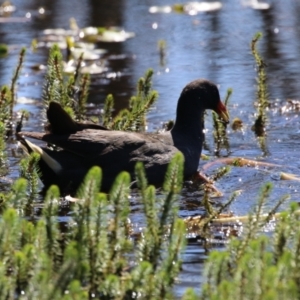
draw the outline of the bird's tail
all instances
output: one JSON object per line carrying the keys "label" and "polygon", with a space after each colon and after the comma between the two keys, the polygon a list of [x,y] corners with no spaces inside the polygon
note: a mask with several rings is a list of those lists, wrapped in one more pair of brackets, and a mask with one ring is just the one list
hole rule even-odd
{"label": "bird's tail", "polygon": [[47,153],[44,149],[34,144],[22,137],[19,137],[19,139],[21,146],[26,153],[29,154],[33,153],[34,152],[39,154],[41,158],[48,166],[51,169],[57,174],[60,172],[61,172],[62,168],[61,164]]}

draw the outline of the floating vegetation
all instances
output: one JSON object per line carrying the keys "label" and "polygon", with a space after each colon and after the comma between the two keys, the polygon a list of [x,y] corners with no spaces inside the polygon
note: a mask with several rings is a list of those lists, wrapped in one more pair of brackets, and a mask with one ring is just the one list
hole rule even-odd
{"label": "floating vegetation", "polygon": [[[202,171],[206,171],[215,165],[222,164],[229,165],[227,166],[244,167],[250,167],[258,169],[259,168],[264,168],[263,170],[264,172],[268,172],[265,168],[278,168],[282,169],[284,166],[282,165],[271,163],[253,160],[240,157],[225,157],[227,158],[216,159],[218,160],[208,162],[202,166]],[[289,180],[300,181],[300,179],[298,175],[289,173],[281,172],[277,173],[275,173],[276,175],[276,180]],[[272,177],[275,177],[274,173]]]}
{"label": "floating vegetation", "polygon": [[[206,214],[202,216],[198,216],[188,217],[184,219],[186,226],[187,234],[192,234],[198,238],[204,239],[212,241],[214,234],[214,225],[218,226],[219,224],[232,222],[232,226],[235,221],[234,225],[238,225],[239,221],[239,217],[234,217],[232,213],[224,213],[229,207],[239,194],[235,192],[230,199],[225,203],[221,205],[218,209],[214,209],[210,202],[209,194],[206,190],[202,200],[202,201],[206,209]],[[230,231],[230,225],[225,229]]]}
{"label": "floating vegetation", "polygon": [[234,131],[242,130],[243,126],[243,122],[239,117],[238,119],[237,117],[233,119],[232,124],[231,126]]}
{"label": "floating vegetation", "polygon": [[80,73],[93,75],[102,73],[106,70],[104,66],[105,64],[103,57],[107,52],[105,49],[97,48],[95,44],[99,42],[123,42],[128,39],[134,37],[134,33],[126,31],[117,27],[111,27],[107,28],[103,27],[98,28],[94,27],[79,28],[75,19],[71,18],[70,21],[70,29],[56,28],[58,29],[45,29],[43,32],[43,36],[38,39],[34,39],[32,42],[32,46],[35,50],[42,47],[52,48],[54,45],[60,49],[67,49],[67,62],[63,62],[64,65],[63,72],[67,74],[71,74],[75,72],[77,67],[79,58],[83,58],[77,71]]}
{"label": "floating vegetation", "polygon": [[[94,63],[96,62],[91,63],[87,63],[83,61],[79,62],[72,59],[67,62],[63,62],[63,71],[65,74],[72,75],[76,72],[76,69],[79,73],[84,74],[89,74],[91,75],[100,74],[107,70],[106,69],[106,68],[99,63]],[[78,71],[77,69],[78,65],[79,66]]]}
{"label": "floating vegetation", "polygon": [[88,74],[92,75],[104,73],[103,72],[107,69],[102,66],[97,64],[98,63],[92,63],[92,64],[84,66],[83,65],[80,69],[80,72],[83,74]]}
{"label": "floating vegetation", "polygon": [[173,12],[180,13],[185,13],[191,15],[195,15],[201,12],[207,12],[214,11],[218,10],[222,8],[222,4],[223,3],[215,1],[217,2],[188,2],[185,4],[175,4],[171,6],[153,6],[149,8],[149,12],[152,13],[169,13]]}
{"label": "floating vegetation", "polygon": [[16,10],[16,7],[9,1],[4,1],[0,6],[0,15],[8,16]]}
{"label": "floating vegetation", "polygon": [[77,63],[80,57],[82,57],[82,61],[78,70],[81,73],[94,75],[103,73],[105,70],[104,64],[105,64],[103,57],[108,51],[100,48],[96,48],[95,43],[102,42],[123,42],[129,38],[134,37],[134,33],[126,31],[117,27],[111,27],[107,28],[103,27],[99,28],[95,27],[88,27],[80,29],[77,24],[75,19],[70,19],[70,25],[71,29],[64,29],[60,28],[54,29],[47,29],[43,31],[44,35],[37,40],[32,41],[32,47],[35,49],[42,47],[52,48],[54,45],[61,49],[66,49],[68,62],[63,62],[64,66],[63,71],[68,74],[72,74],[76,71]]}
{"label": "floating vegetation", "polygon": [[136,35],[132,32],[128,32],[121,28],[117,27],[107,27],[109,28],[101,27],[100,28],[94,27],[89,27],[81,29],[79,34],[80,38],[86,41],[94,43],[99,42],[123,42],[130,38],[132,38]]}
{"label": "floating vegetation", "polygon": [[265,2],[260,2],[257,0],[242,0],[242,5],[247,6],[245,7],[249,7],[256,10],[266,10],[270,8],[271,7],[270,4],[269,4]]}
{"label": "floating vegetation", "polygon": [[92,50],[81,48],[73,48],[70,50],[70,54],[74,59],[78,60],[82,53],[83,55],[83,60],[99,60],[106,52],[106,50],[102,49],[96,49]]}
{"label": "floating vegetation", "polygon": [[46,38],[51,39],[52,42],[54,42],[56,37],[60,42],[66,37],[73,37],[77,41],[85,41],[89,43],[104,42],[123,42],[130,38],[132,38],[136,35],[132,32],[128,32],[121,28],[117,27],[91,27],[73,29],[65,29],[61,28],[51,29],[45,29],[43,32]]}
{"label": "floating vegetation", "polygon": [[280,108],[280,112],[283,114],[291,112],[299,112],[300,110],[300,101],[298,100],[291,99],[287,99],[287,103],[281,107]]}
{"label": "floating vegetation", "polygon": [[251,167],[255,168],[262,167],[278,167],[282,168],[283,166],[281,165],[265,162],[248,159],[240,157],[227,157],[225,158],[221,158],[207,163],[202,167],[203,171],[205,171],[212,167],[215,164],[219,164],[221,163],[226,165],[230,165],[238,167]]}
{"label": "floating vegetation", "polygon": [[43,30],[43,34],[47,36],[51,37],[53,40],[56,35],[58,38],[70,36],[74,36],[74,35],[78,34],[78,30],[71,29],[57,28],[50,28],[52,29],[47,29]]}

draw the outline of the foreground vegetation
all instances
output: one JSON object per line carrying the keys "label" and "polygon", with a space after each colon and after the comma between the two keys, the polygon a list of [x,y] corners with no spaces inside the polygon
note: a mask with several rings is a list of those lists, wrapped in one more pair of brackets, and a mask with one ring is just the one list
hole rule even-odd
{"label": "foreground vegetation", "polygon": [[147,225],[138,239],[129,238],[132,233],[129,221],[129,193],[130,179],[128,173],[122,173],[117,177],[108,199],[107,195],[98,192],[101,180],[101,171],[97,166],[90,170],[78,194],[80,200],[73,205],[71,217],[63,231],[57,219],[60,200],[58,188],[54,186],[47,192],[41,214],[37,221],[33,221],[28,214],[28,197],[26,193],[27,182],[22,178],[14,184],[12,193],[7,197],[0,224],[1,241],[0,246],[0,299],[15,299],[16,293],[20,299],[89,299],[93,298],[108,299],[171,299],[173,285],[180,266],[179,256],[185,242],[185,231],[183,221],[178,219],[177,214],[176,195],[181,187],[182,170],[178,166],[182,166],[183,158],[179,154],[173,161],[169,168],[164,200],[157,202],[154,188],[147,185],[142,165],[137,165],[136,171],[141,194],[145,219]]}
{"label": "foreground vegetation", "polygon": [[[162,195],[157,197],[155,188],[147,184],[142,164],[137,164],[136,171],[138,182],[138,198],[141,203],[145,226],[141,231],[133,228],[129,222],[130,205],[129,201],[130,179],[127,173],[121,173],[117,178],[109,195],[98,192],[101,181],[101,170],[97,167],[91,168],[78,192],[78,200],[70,206],[71,215],[65,223],[58,223],[57,218],[61,202],[58,187],[52,186],[45,195],[41,211],[36,210],[34,204],[38,198],[38,156],[34,154],[21,161],[20,172],[22,178],[13,183],[10,192],[1,193],[0,242],[0,299],[168,299],[174,299],[173,288],[180,270],[181,254],[185,246],[185,223],[178,218],[178,194],[182,187],[182,173],[183,159],[180,154],[176,155],[168,169]],[[267,184],[261,190],[257,205],[252,213],[241,237],[232,238],[224,252],[211,251],[205,265],[205,279],[200,294],[189,288],[182,298],[186,300],[203,299],[300,299],[300,238],[299,233],[300,221],[296,203],[292,204],[289,211],[282,213],[272,234],[262,234],[263,230],[272,219],[273,214],[285,199],[280,199],[264,221],[260,220],[262,209],[271,192],[271,185]],[[58,48],[53,47],[50,54],[43,99],[46,108],[48,101],[59,101],[74,118],[82,121],[85,116],[85,103],[88,92],[89,76],[76,74],[65,81],[61,66],[62,58]],[[131,98],[129,108],[112,117],[113,97],[108,96],[101,120],[109,128],[137,131],[144,131],[146,113],[157,98],[157,93],[151,90],[151,70],[139,81],[136,95]],[[16,129],[20,130],[26,112],[22,113],[17,121],[13,113],[15,98],[15,87],[25,53],[22,49],[19,64],[14,74],[11,86],[2,88],[0,98],[0,159],[2,175],[9,169],[6,152],[6,138],[14,129],[13,123],[17,123]],[[259,104],[260,128],[264,127],[266,117],[267,96],[264,66],[255,48],[259,35],[253,39],[252,48],[259,67],[258,99]],[[228,150],[226,131],[214,118],[216,143]],[[259,140],[265,136],[255,130]]]}

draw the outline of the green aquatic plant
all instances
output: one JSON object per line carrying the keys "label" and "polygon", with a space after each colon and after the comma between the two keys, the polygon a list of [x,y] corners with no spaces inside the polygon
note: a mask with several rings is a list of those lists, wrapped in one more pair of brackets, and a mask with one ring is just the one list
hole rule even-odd
{"label": "green aquatic plant", "polygon": [[88,96],[90,84],[90,75],[88,74],[83,74],[80,78],[79,86],[80,88],[80,92],[78,98],[78,104],[76,112],[77,118],[79,121],[83,121],[86,116],[86,104]]}
{"label": "green aquatic plant", "polygon": [[10,114],[12,119],[13,115],[13,110],[16,99],[15,91],[16,83],[20,75],[20,72],[23,64],[26,51],[26,49],[24,48],[22,48],[19,55],[19,60],[16,68],[13,75],[12,80],[10,87],[11,101],[11,112]]}
{"label": "green aquatic plant", "polygon": [[266,131],[267,113],[267,109],[269,106],[268,92],[266,70],[265,72],[266,65],[264,61],[260,55],[257,49],[257,42],[261,39],[262,35],[261,33],[257,33],[252,40],[251,45],[251,50],[255,60],[257,67],[257,76],[258,74],[257,83],[258,83],[257,88],[256,98],[257,104],[257,109],[256,118],[252,129],[257,137],[257,139],[264,156],[268,155],[269,153],[267,146],[266,140],[266,136],[265,129]]}
{"label": "green aquatic plant", "polygon": [[1,171],[0,173],[2,177],[6,172],[7,162],[7,157],[5,149],[6,147],[6,141],[5,143],[6,135],[6,127],[4,123],[2,122],[0,122],[0,165]]}
{"label": "green aquatic plant", "polygon": [[257,84],[258,82],[257,89],[256,97],[257,105],[257,116],[254,124],[252,129],[258,137],[264,136],[266,122],[267,120],[266,110],[269,106],[266,70],[265,72],[266,65],[264,61],[260,55],[257,49],[257,45],[258,41],[262,38],[262,33],[257,33],[252,40],[251,45],[251,50],[255,60],[256,64],[258,78],[257,79]]}
{"label": "green aquatic plant", "polygon": [[1,299],[12,299],[26,297],[30,299],[72,299],[65,295],[73,295],[77,292],[81,299],[135,299],[137,294],[144,299],[173,299],[172,287],[180,269],[180,256],[185,243],[185,228],[183,222],[177,216],[176,194],[181,187],[182,179],[183,157],[179,153],[171,162],[166,180],[164,197],[156,203],[154,187],[147,185],[142,165],[138,165],[136,171],[141,192],[140,196],[144,209],[146,224],[139,239],[135,241],[130,237],[132,230],[129,221],[129,200],[130,176],[124,172],[117,177],[109,196],[98,192],[101,181],[101,170],[97,167],[92,168],[87,175],[78,193],[78,201],[74,204],[73,213],[63,231],[57,220],[59,204],[59,189],[54,186],[49,189],[45,197],[41,216],[35,223],[25,218],[28,201],[26,180],[22,179],[18,180],[13,188],[15,196],[9,196],[2,214],[0,225],[0,280],[2,288],[0,292]]}
{"label": "green aquatic plant", "polygon": [[114,110],[114,99],[112,94],[109,94],[106,98],[105,100],[104,107],[102,115],[102,125],[108,128],[111,126],[109,125],[113,122],[112,118],[113,119],[112,115]]}
{"label": "green aquatic plant", "polygon": [[166,47],[166,41],[164,40],[159,40],[158,43],[158,48],[160,61],[160,65],[163,66],[165,65]]}
{"label": "green aquatic plant", "polygon": [[23,123],[26,119],[26,122],[29,118],[29,114],[30,115],[29,111],[23,109],[18,112],[18,116],[19,115],[21,116],[15,121],[16,123],[15,128],[15,132],[17,133],[21,131],[23,127]]}
{"label": "green aquatic plant", "polygon": [[26,179],[27,179],[28,193],[27,198],[27,202],[26,206],[29,211],[33,211],[29,209],[32,208],[32,203],[38,198],[39,188],[39,177],[38,162],[40,158],[39,154],[33,152],[33,153],[29,155],[29,156],[22,159],[20,163],[20,176]]}
{"label": "green aquatic plant", "polygon": [[83,121],[85,118],[86,103],[88,95],[90,80],[90,76],[86,74],[81,75],[79,70],[83,60],[83,52],[79,57],[74,74],[67,76],[63,74],[63,59],[62,54],[58,46],[54,45],[49,52],[49,57],[47,67],[47,71],[42,98],[46,109],[51,101],[55,101],[61,104],[64,109],[73,117],[78,121]]}
{"label": "green aquatic plant", "polygon": [[[38,155],[33,155],[22,161],[20,173],[23,177],[12,184],[9,192],[0,194],[0,299],[113,299],[174,299],[173,288],[180,270],[182,252],[184,248],[186,230],[183,221],[178,218],[178,194],[181,190],[182,180],[183,157],[178,153],[169,166],[163,190],[158,197],[154,186],[148,186],[143,167],[140,163],[136,167],[136,176],[139,189],[137,196],[142,206],[143,227],[139,230],[130,223],[130,204],[129,200],[130,180],[128,173],[120,173],[109,195],[98,192],[101,184],[101,170],[97,167],[92,168],[79,189],[77,202],[71,205],[69,218],[64,222],[58,222],[58,218],[61,201],[58,188],[53,186],[47,191],[39,216],[34,209],[34,202],[38,200],[37,165]],[[261,217],[265,202],[271,192],[271,185],[266,185],[262,190],[256,209],[250,215],[244,236],[232,240],[227,249],[221,252],[213,251],[209,256],[206,266],[206,278],[199,296],[192,288],[187,290],[182,299],[224,299],[243,298],[245,294],[250,299],[298,299],[300,294],[299,289],[300,236],[296,229],[300,226],[296,205],[292,205],[289,211],[283,214],[277,225],[274,235],[262,235],[262,230],[284,199],[280,200],[262,221]],[[43,97],[46,103],[53,100],[65,104],[77,120],[82,120],[88,88],[88,78],[80,77],[77,70],[73,77],[67,78],[63,75],[61,67],[62,58],[58,49],[54,46],[50,54],[49,65]],[[113,99],[110,95],[106,101],[102,119],[105,126],[116,129],[143,131],[145,127],[145,115],[157,97],[151,86],[153,71],[149,71],[139,80],[136,96],[131,98],[129,108],[113,116]],[[0,100],[0,113],[4,120],[0,127],[0,155],[4,155],[1,163],[5,163],[5,152],[6,120],[10,121],[11,89],[4,86],[1,91]],[[203,200],[208,214],[199,231],[204,239],[209,238],[209,224],[234,201],[236,194],[217,210],[211,204],[207,190]],[[226,135],[226,130],[217,124],[220,137]],[[84,92],[81,101],[76,92],[78,84],[80,90]],[[209,254],[208,242],[205,248]],[[79,102],[74,107],[74,99]],[[219,173],[226,173],[226,168]]]}
{"label": "green aquatic plant", "polygon": [[75,72],[72,76],[69,77],[69,81],[67,85],[67,89],[69,92],[69,97],[74,100],[72,108],[73,108],[75,116],[75,119],[79,121],[83,121],[85,119],[86,107],[86,103],[87,101],[90,84],[90,75],[88,74],[80,74],[80,68],[82,64],[83,60],[83,56],[84,52],[82,52],[77,62]]}
{"label": "green aquatic plant", "polygon": [[4,56],[8,54],[8,46],[6,44],[0,43],[0,57]]}
{"label": "green aquatic plant", "polygon": [[210,254],[205,267],[205,284],[203,285],[200,299],[242,299],[245,297],[248,299],[283,299],[296,299],[299,295],[300,288],[297,285],[296,267],[299,253],[295,253],[295,248],[299,247],[299,239],[295,231],[299,222],[299,216],[295,213],[296,206],[292,205],[290,211],[283,214],[276,225],[275,234],[271,235],[264,235],[262,231],[272,219],[275,212],[282,203],[286,201],[287,197],[282,197],[269,212],[265,219],[261,219],[262,210],[271,192],[272,185],[268,183],[262,188],[258,202],[253,212],[249,214],[249,219],[247,224],[244,229],[244,233],[241,237],[232,239],[226,250],[221,252],[213,251]]}
{"label": "green aquatic plant", "polygon": [[19,55],[19,59],[15,71],[14,71],[10,86],[5,85],[1,87],[0,98],[0,120],[5,128],[5,133],[1,131],[2,138],[10,137],[13,133],[15,117],[14,114],[14,109],[17,96],[16,95],[16,91],[17,81],[20,75],[26,51],[26,49],[22,48]]}
{"label": "green aquatic plant", "polygon": [[172,7],[173,10],[178,13],[184,13],[185,11],[185,5],[183,4],[174,4]]}
{"label": "green aquatic plant", "polygon": [[222,204],[216,209],[211,203],[210,194],[207,188],[205,188],[204,191],[204,195],[201,201],[206,211],[206,216],[200,220],[197,225],[197,234],[203,241],[203,247],[207,254],[210,250],[212,246],[210,241],[212,237],[211,228],[211,222],[216,218],[222,213],[226,212],[238,195],[238,193],[233,193],[229,199],[229,200]]}
{"label": "green aquatic plant", "polygon": [[55,101],[61,104],[63,108],[71,114],[75,114],[72,110],[73,104],[70,96],[69,95],[70,92],[68,88],[69,86],[65,84],[65,80],[63,74],[63,63],[61,51],[57,45],[54,45],[49,52],[49,56],[47,66],[47,72],[46,74],[42,97],[45,107],[47,107],[51,101]]}
{"label": "green aquatic plant", "polygon": [[8,86],[4,86],[1,88],[0,97],[0,168],[1,166],[0,176],[3,176],[7,174],[9,166],[7,161],[6,142],[7,138],[11,135],[12,131],[13,125],[11,117],[11,94],[9,89]]}
{"label": "green aquatic plant", "polygon": [[[214,130],[213,133],[215,148],[215,153],[218,157],[219,156],[221,151],[224,147],[225,151],[226,149],[227,155],[229,155],[230,149],[229,139],[226,131],[227,125],[219,119],[217,114],[214,112],[212,112],[213,122],[213,126]],[[232,94],[232,89],[228,88],[226,96],[224,102],[225,106],[228,107],[230,97]]]}
{"label": "green aquatic plant", "polygon": [[6,124],[10,121],[10,106],[11,96],[10,91],[8,86],[2,86],[0,94],[0,120]]}
{"label": "green aquatic plant", "polygon": [[156,91],[152,90],[152,81],[153,71],[154,70],[150,69],[145,73],[144,77],[140,78],[137,85],[137,91],[136,95],[130,98],[129,105],[128,109],[124,109],[119,112],[115,117],[112,117],[113,107],[114,102],[113,98],[110,94],[106,99],[102,116],[102,121],[103,125],[110,129],[128,131],[135,131],[140,132],[145,130],[146,122],[146,115],[157,99],[158,95]]}
{"label": "green aquatic plant", "polygon": [[267,81],[266,70],[265,72],[266,65],[264,61],[260,55],[257,49],[257,45],[258,41],[262,38],[262,34],[261,33],[257,33],[252,40],[251,45],[251,50],[255,60],[257,68],[257,73],[258,77],[257,80],[258,84],[257,89],[258,113],[258,115],[263,117],[264,120],[266,118],[265,111],[269,106],[268,94]]}

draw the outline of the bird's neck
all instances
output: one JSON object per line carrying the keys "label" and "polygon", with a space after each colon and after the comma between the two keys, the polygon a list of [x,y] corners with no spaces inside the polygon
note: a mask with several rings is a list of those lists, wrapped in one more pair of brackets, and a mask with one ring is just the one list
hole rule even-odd
{"label": "bird's neck", "polygon": [[182,119],[177,119],[171,131],[172,140],[175,147],[180,150],[183,154],[185,159],[184,170],[184,176],[188,177],[195,173],[197,170],[202,149],[204,139],[203,126],[203,118],[196,118],[194,119],[190,118],[186,120]]}
{"label": "bird's neck", "polygon": [[172,129],[172,132],[187,136],[191,136],[195,138],[197,138],[202,137],[203,133],[203,113],[199,114],[191,114],[191,113],[188,115],[184,114],[177,114],[177,117],[174,125]]}

